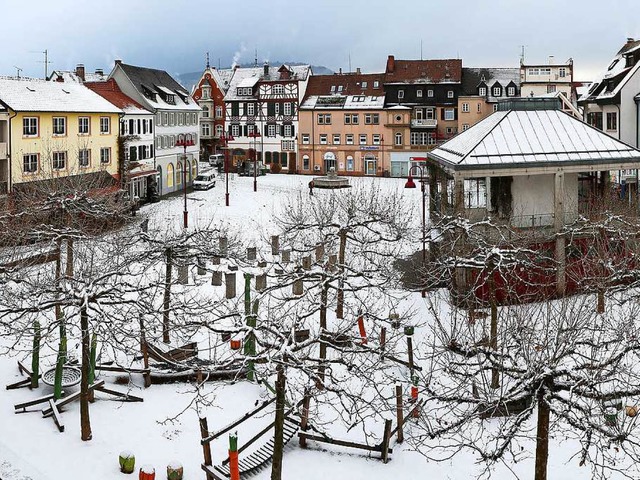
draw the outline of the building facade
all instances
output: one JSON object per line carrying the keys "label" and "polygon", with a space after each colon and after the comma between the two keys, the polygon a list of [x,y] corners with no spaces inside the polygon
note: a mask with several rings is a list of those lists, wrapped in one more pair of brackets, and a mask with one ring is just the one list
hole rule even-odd
{"label": "building facade", "polygon": [[283,171],[292,172],[298,171],[297,143],[299,106],[305,94],[309,77],[313,74],[309,65],[271,67],[265,63],[264,67],[236,68],[231,79],[229,88],[224,98],[226,109],[226,132],[233,139],[228,142],[228,152],[230,156],[230,168],[236,167],[244,161],[255,157],[259,160],[263,160],[266,165],[277,164]]}
{"label": "building facade", "polygon": [[64,177],[91,178],[87,175],[103,173],[113,176],[118,174],[118,121],[121,110],[82,85],[43,81],[45,80],[0,78],[0,104],[4,110],[0,112],[0,172],[4,192],[12,193],[34,182],[55,180]]}
{"label": "building facade", "polygon": [[[178,191],[190,184],[197,174],[200,148],[199,146],[200,108],[187,91],[165,71],[129,65],[118,60],[108,78],[113,79],[124,94],[133,99],[147,110],[153,112],[155,119],[153,127],[155,165],[157,172],[156,181],[159,194],[164,195]],[[186,147],[187,158],[184,162],[184,147],[176,144],[183,140],[190,144]]]}
{"label": "building facade", "polygon": [[547,64],[532,64],[521,62],[520,69],[520,83],[522,92],[522,96],[541,96],[558,92],[564,94],[566,98],[573,102],[576,100],[573,85],[573,61],[570,57],[565,63],[556,64],[552,55]]}

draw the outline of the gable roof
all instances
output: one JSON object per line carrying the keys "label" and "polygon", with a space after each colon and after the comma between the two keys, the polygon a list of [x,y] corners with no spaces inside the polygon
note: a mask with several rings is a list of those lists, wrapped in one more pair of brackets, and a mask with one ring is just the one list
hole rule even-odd
{"label": "gable roof", "polygon": [[[169,75],[166,71],[130,65],[117,61],[115,68],[120,68],[125,74],[139,93],[144,97],[146,102],[154,108],[181,110],[195,110],[199,111],[200,109],[185,88]],[[163,95],[168,94],[175,95],[175,104],[164,102]],[[155,98],[152,98],[144,92],[153,92]],[[109,77],[113,77],[113,70]]]}
{"label": "gable roof", "polygon": [[494,84],[498,83],[505,88],[512,82],[519,90],[520,84],[520,72],[519,68],[476,68],[464,67],[462,70],[462,91],[461,95],[478,95],[478,85],[484,82],[489,90],[487,94],[491,95],[491,89]]}
{"label": "gable roof", "polygon": [[84,80],[74,71],[70,71],[54,70],[50,75],[48,79],[50,81],[57,81],[71,83],[99,82],[107,80],[108,76],[101,70],[94,72],[90,72],[86,71]]}
{"label": "gable roof", "polygon": [[[349,95],[384,96],[383,84],[386,76],[382,73],[365,74],[351,73],[346,74],[318,75],[311,76],[308,83],[306,92],[307,96],[316,95],[329,95],[337,93]],[[374,82],[378,82],[378,87],[374,88]]]}
{"label": "gable roof", "polygon": [[225,95],[225,101],[230,101],[242,99],[246,99],[248,97],[239,97],[237,94],[237,87],[251,87],[259,82],[296,81],[305,81],[311,74],[311,69],[310,65],[301,65],[297,66],[284,66],[288,71],[293,73],[290,78],[282,78],[282,66],[276,67],[272,66],[268,66],[268,76],[263,75],[265,66],[261,67],[236,67],[230,80],[228,89]]}
{"label": "gable roof", "polygon": [[126,113],[143,114],[152,114],[140,104],[123,93],[113,78],[106,81],[92,82],[85,82],[84,85],[114,105],[121,109]]}
{"label": "gable roof", "polygon": [[522,111],[510,110],[502,112],[496,112],[429,153],[428,156],[452,170],[514,168],[512,167],[529,168],[539,166],[560,166],[564,164],[597,165],[640,161],[640,151],[598,130],[566,113],[559,110],[536,110]]}
{"label": "gable roof", "polygon": [[120,109],[81,84],[71,83],[52,82],[38,79],[0,77],[0,101],[14,111],[23,112],[67,112],[90,113],[122,113]]}
{"label": "gable roof", "polygon": [[450,83],[460,83],[462,80],[462,60],[458,59],[416,60],[395,60],[394,56],[389,56],[385,73],[385,83],[412,83],[427,84]]}

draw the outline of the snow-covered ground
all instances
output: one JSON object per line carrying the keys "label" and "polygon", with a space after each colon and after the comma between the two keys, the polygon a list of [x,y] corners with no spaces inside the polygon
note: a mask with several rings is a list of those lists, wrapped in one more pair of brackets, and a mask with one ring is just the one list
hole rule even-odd
{"label": "snow-covered ground", "polygon": [[[37,408],[28,413],[14,414],[13,404],[50,393],[49,387],[41,387],[37,392],[26,389],[2,390],[0,397],[0,480],[45,480],[97,478],[107,480],[126,478],[119,472],[118,453],[126,449],[135,453],[137,466],[148,464],[155,466],[158,478],[165,478],[164,470],[171,461],[184,464],[185,479],[205,479],[200,467],[203,458],[197,412],[190,404],[194,396],[194,385],[183,383],[156,385],[144,390],[141,376],[132,375],[131,393],[145,398],[143,403],[123,403],[99,393],[91,409],[93,439],[89,442],[80,441],[79,403],[67,405],[63,414],[66,431],[60,434],[51,419],[42,417]],[[394,444],[390,463],[383,464],[376,453],[368,455],[356,450],[311,443],[309,449],[301,450],[294,438],[286,448],[284,459],[284,478],[314,480],[333,478],[348,478],[352,480],[373,480],[434,478],[463,480],[482,474],[498,479],[533,478],[534,441],[523,439],[517,444],[532,454],[516,464],[500,465],[485,473],[482,465],[475,464],[471,453],[463,451],[450,460],[441,462],[429,461],[411,446],[412,425],[410,421],[405,432],[407,441],[401,445]],[[234,176],[229,183],[231,207],[224,206],[224,175],[212,190],[188,193],[189,225],[203,225],[211,221],[226,221],[248,239],[260,242],[277,232],[272,218],[280,212],[287,200],[298,194],[308,195],[308,177],[291,175],[270,175],[259,178],[258,193],[253,193],[253,179]],[[211,383],[203,387],[214,395],[210,406],[200,405],[201,411],[208,419],[210,432],[223,427],[253,408],[256,402],[269,397],[264,388],[243,381],[235,384]],[[550,447],[549,479],[586,479],[592,477],[588,467],[577,467],[578,460],[570,457],[577,449],[577,442],[554,438]],[[157,224],[167,223],[181,229],[183,198],[178,196],[141,208],[141,219],[148,216]],[[404,179],[351,179],[352,184],[378,185],[390,196],[405,195],[408,207],[421,209],[420,190],[404,191]],[[0,357],[0,383],[8,384],[22,379],[16,365],[17,357]],[[239,429],[240,445],[270,419],[272,411],[267,410],[264,415]],[[419,322],[429,322],[426,304],[418,293],[409,297],[406,307],[413,306]],[[212,443],[214,464],[226,458],[227,435]],[[108,384],[114,385],[117,375],[102,374]],[[271,477],[267,469],[253,477],[259,480]],[[313,194],[320,198],[332,193],[315,189]],[[419,344],[422,329],[418,328],[415,343]],[[187,408],[186,412],[173,421],[169,420]],[[358,431],[350,432],[352,439],[358,439]],[[123,390],[128,387],[120,385],[113,387]]]}

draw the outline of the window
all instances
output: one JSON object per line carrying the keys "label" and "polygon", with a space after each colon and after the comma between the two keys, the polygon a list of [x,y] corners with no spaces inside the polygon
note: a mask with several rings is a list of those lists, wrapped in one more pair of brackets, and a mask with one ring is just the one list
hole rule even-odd
{"label": "window", "polygon": [[375,145],[380,145],[381,141],[381,135],[379,134],[373,134],[372,137],[372,144]]}
{"label": "window", "polygon": [[353,114],[351,117],[351,122],[354,126],[355,125],[359,124],[359,114]]}
{"label": "window", "polygon": [[372,114],[372,123],[377,125],[378,123],[379,125],[379,114],[375,113],[376,114]]}
{"label": "window", "polygon": [[281,143],[281,149],[284,151],[294,151],[295,149],[295,141],[293,140],[282,140]]}
{"label": "window", "polygon": [[172,126],[176,125],[175,113],[171,112],[170,114],[169,112],[169,125]]}
{"label": "window", "polygon": [[365,124],[369,125],[372,124],[372,115],[370,114],[365,114]]}
{"label": "window", "polygon": [[404,97],[404,90],[399,90],[398,93],[398,99],[403,99]]}
{"label": "window", "polygon": [[80,149],[78,153],[78,162],[80,167],[83,168],[89,167],[90,163],[90,154],[88,149]]}
{"label": "window", "polygon": [[403,137],[402,133],[398,132],[396,133],[395,134],[395,145],[398,146],[402,146],[403,144]]}
{"label": "window", "polygon": [[366,145],[367,143],[367,134],[360,134],[359,137],[359,144],[362,145]]}
{"label": "window", "polygon": [[468,129],[469,129],[469,124],[463,124],[462,126],[462,130],[465,131]]}
{"label": "window", "polygon": [[167,164],[167,179],[166,184],[168,188],[172,188],[174,185],[174,167],[172,163]]}
{"label": "window", "polygon": [[222,118],[223,114],[223,111],[222,106],[216,106],[215,109],[215,117],[218,118]]}
{"label": "window", "polygon": [[497,97],[501,96],[502,90],[500,86],[495,86],[492,88],[493,96]]}
{"label": "window", "polygon": [[215,136],[219,138],[222,136],[223,132],[224,129],[222,125],[216,125],[215,128]]}
{"label": "window", "polygon": [[325,145],[328,143],[327,138],[327,134],[320,134],[319,138],[319,142],[321,145]]}
{"label": "window", "polygon": [[231,134],[233,137],[237,137],[240,136],[240,126],[236,124],[231,126]]}
{"label": "window", "polygon": [[310,168],[310,160],[308,155],[304,155],[303,158],[303,170],[309,170]]}
{"label": "window", "polygon": [[78,134],[82,135],[86,135],[90,133],[89,128],[90,124],[89,119],[89,117],[79,117],[78,122]]}
{"label": "window", "polygon": [[270,137],[275,137],[276,135],[276,125],[274,124],[271,124],[267,125],[267,136]]}
{"label": "window", "polygon": [[446,108],[448,109],[444,109],[444,120],[447,121],[453,121],[455,118],[455,112],[453,108]]}
{"label": "window", "polygon": [[511,86],[507,88],[507,96],[515,96],[515,87]]}
{"label": "window", "polygon": [[336,86],[334,85],[332,85],[330,91],[332,94],[335,93],[336,90]]}
{"label": "window", "polygon": [[100,117],[100,133],[103,134],[109,134],[110,132],[110,118],[108,117]]}
{"label": "window", "polygon": [[431,97],[430,98],[434,96],[434,91],[432,89],[428,89],[430,90],[427,90],[427,97]]}
{"label": "window", "polygon": [[349,171],[354,171],[354,161],[353,156],[350,155],[346,157],[346,170]]}
{"label": "window", "polygon": [[348,145],[353,145],[354,143],[354,135],[352,134],[346,134],[345,137],[345,144]]}
{"label": "window", "polygon": [[560,67],[558,71],[559,77],[563,78],[566,77],[566,68],[564,67]]}
{"label": "window", "polygon": [[493,104],[493,112],[497,112],[498,110],[498,104]]}
{"label": "window", "polygon": [[292,135],[292,125],[286,124],[288,125],[284,125],[284,137],[291,137]]}
{"label": "window", "polygon": [[448,91],[447,92],[447,98],[454,98],[454,91],[450,90]]}
{"label": "window", "polygon": [[343,91],[343,87],[344,86],[340,85],[337,90],[338,92],[342,92]]}
{"label": "window", "polygon": [[362,89],[367,88],[368,83],[365,81],[364,80],[361,84],[361,87],[364,88]]}
{"label": "window", "polygon": [[201,126],[201,135],[204,136],[209,136],[211,135],[210,124],[208,123],[203,123]]}
{"label": "window", "polygon": [[479,96],[486,96],[487,91],[486,87],[480,87],[479,90]]}
{"label": "window", "polygon": [[175,180],[176,185],[181,185],[182,183],[182,176],[186,173],[183,170],[182,162],[178,161],[176,165],[176,174],[177,172],[176,178],[176,182]]}
{"label": "window", "polygon": [[156,116],[156,122],[158,125],[162,125],[162,113],[158,112]]}
{"label": "window", "polygon": [[469,112],[469,103],[462,103],[462,112],[467,113]]}
{"label": "window", "polygon": [[100,150],[100,159],[102,164],[105,164],[110,163],[111,159],[111,149],[107,147],[102,147]]}
{"label": "window", "polygon": [[308,134],[302,134],[302,144],[308,145],[310,142],[310,135]]}
{"label": "window", "polygon": [[333,134],[333,144],[335,145],[339,145],[341,141],[341,135],[339,134]]}
{"label": "window", "polygon": [[162,115],[162,124],[165,126],[169,125],[169,115],[167,112],[163,112]]}
{"label": "window", "polygon": [[411,132],[411,145],[427,145],[432,144],[429,139],[435,134],[426,132]]}
{"label": "window", "polygon": [[23,120],[23,136],[38,136],[38,117],[24,117]]}
{"label": "window", "polygon": [[23,173],[35,173],[38,169],[38,154],[27,154],[23,156]]}
{"label": "window", "polygon": [[66,117],[53,117],[53,135],[66,135]]}
{"label": "window", "polygon": [[289,102],[285,102],[283,108],[283,114],[287,116],[293,115],[292,114],[292,104]]}
{"label": "window", "polygon": [[318,114],[317,121],[318,124],[323,124],[330,125],[331,123],[331,114]]}
{"label": "window", "polygon": [[555,93],[556,91],[556,85],[550,84],[551,85],[547,85],[547,93]]}
{"label": "window", "polygon": [[63,152],[53,152],[52,157],[52,168],[55,170],[61,170],[66,168],[66,159],[67,155],[66,152],[62,151]]}
{"label": "window", "polygon": [[284,93],[284,86],[280,84],[275,84],[277,85],[273,85],[272,92],[272,93],[276,95],[280,95]]}
{"label": "window", "polygon": [[379,85],[379,81],[374,81],[373,84],[373,88],[379,88],[380,84]]}
{"label": "window", "polygon": [[482,113],[482,105],[483,104],[479,103],[477,105],[477,113]]}
{"label": "window", "polygon": [[275,115],[279,115],[280,113],[280,103],[275,103],[274,106],[274,111]]}
{"label": "window", "polygon": [[210,98],[210,87],[208,86],[203,86],[202,89],[202,99],[204,99],[205,100]]}
{"label": "window", "polygon": [[255,133],[253,132],[256,131],[256,126],[253,124],[248,124],[247,127],[247,135],[250,136]]}
{"label": "window", "polygon": [[422,98],[423,94],[423,91],[420,89],[419,88],[416,92],[416,97],[418,98]]}
{"label": "window", "polygon": [[617,130],[617,112],[608,112],[606,115],[606,129],[609,130]]}
{"label": "window", "polygon": [[202,116],[203,118],[207,118],[210,116],[210,112],[209,107],[205,105],[205,106],[202,107]]}

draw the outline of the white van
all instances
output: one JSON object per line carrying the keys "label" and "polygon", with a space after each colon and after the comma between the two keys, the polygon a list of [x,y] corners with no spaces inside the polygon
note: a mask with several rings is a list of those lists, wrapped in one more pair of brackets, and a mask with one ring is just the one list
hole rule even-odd
{"label": "white van", "polygon": [[216,167],[224,165],[224,155],[220,154],[209,155],[209,164],[212,166],[216,166]]}
{"label": "white van", "polygon": [[197,175],[193,182],[193,188],[197,190],[207,190],[215,186],[216,180],[216,176],[214,170],[203,171]]}

